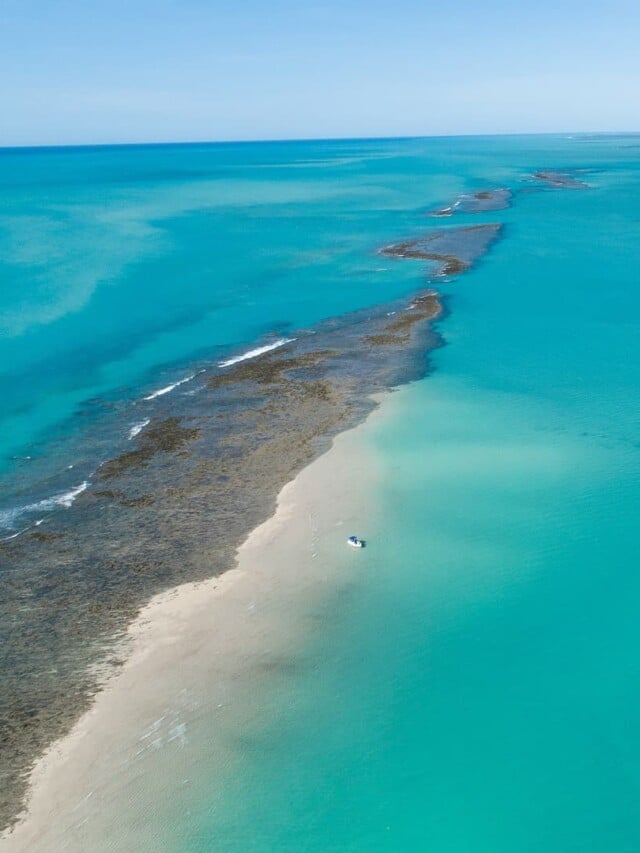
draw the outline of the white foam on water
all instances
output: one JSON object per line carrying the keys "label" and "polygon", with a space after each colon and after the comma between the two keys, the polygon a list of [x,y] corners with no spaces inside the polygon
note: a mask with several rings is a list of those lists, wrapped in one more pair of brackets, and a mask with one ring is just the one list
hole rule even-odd
{"label": "white foam on water", "polygon": [[[57,494],[49,498],[46,498],[40,501],[0,512],[0,528],[5,528],[10,530],[15,528],[15,524],[23,515],[37,511],[52,511],[59,507],[70,508],[77,497],[91,485],[88,481],[83,481],[82,483],[65,492]],[[14,538],[30,528],[26,527],[3,540]],[[42,523],[42,519],[36,522],[37,526]]]}
{"label": "white foam on water", "polygon": [[146,401],[150,401],[156,398],[164,395],[170,392],[176,388],[194,379],[197,374],[194,373],[170,385],[160,389],[143,398]]}
{"label": "white foam on water", "polygon": [[23,533],[29,528],[27,527],[24,528],[11,535],[4,537],[0,539],[0,542],[9,541],[19,536]]}
{"label": "white foam on water", "polygon": [[88,481],[84,481],[79,486],[75,487],[67,492],[56,496],[48,500],[55,505],[63,506],[67,508],[71,507],[77,496],[85,491],[90,485]]}
{"label": "white foam on water", "polygon": [[142,421],[138,423],[133,425],[130,429],[128,439],[131,440],[137,436],[150,422],[150,418],[147,418]]}
{"label": "white foam on water", "polygon": [[295,341],[295,338],[281,338],[274,342],[251,350],[243,354],[224,361],[219,363],[218,367],[228,367],[243,361],[255,358],[265,353],[281,347],[288,343]]}

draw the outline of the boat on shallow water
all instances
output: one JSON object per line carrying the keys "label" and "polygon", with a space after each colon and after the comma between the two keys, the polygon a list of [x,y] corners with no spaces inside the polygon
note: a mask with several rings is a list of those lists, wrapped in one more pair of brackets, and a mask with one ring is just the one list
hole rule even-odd
{"label": "boat on shallow water", "polygon": [[364,540],[360,539],[354,535],[350,535],[347,540],[347,544],[355,548],[364,548],[365,544]]}

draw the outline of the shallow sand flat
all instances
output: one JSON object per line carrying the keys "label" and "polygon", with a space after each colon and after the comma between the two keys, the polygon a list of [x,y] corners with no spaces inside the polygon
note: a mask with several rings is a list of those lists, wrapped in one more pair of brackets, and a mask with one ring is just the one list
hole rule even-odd
{"label": "shallow sand flat", "polygon": [[[363,495],[370,494],[377,475],[370,452],[359,445],[359,434],[364,424],[336,437],[332,448],[281,490],[275,515],[253,531],[238,551],[238,567],[222,576],[197,584],[186,584],[154,598],[129,629],[127,661],[119,674],[112,678],[68,736],[52,746],[34,768],[27,816],[0,843],[2,853],[25,851],[68,851],[173,850],[177,846],[167,819],[167,804],[180,811],[182,797],[187,815],[191,791],[201,773],[211,779],[211,764],[220,765],[220,785],[243,754],[237,743],[268,714],[268,691],[300,663],[305,635],[330,619],[330,598],[366,565],[366,553],[345,548],[346,535],[355,532],[365,535]],[[217,792],[211,791],[212,806]],[[380,408],[371,417],[381,416]]]}

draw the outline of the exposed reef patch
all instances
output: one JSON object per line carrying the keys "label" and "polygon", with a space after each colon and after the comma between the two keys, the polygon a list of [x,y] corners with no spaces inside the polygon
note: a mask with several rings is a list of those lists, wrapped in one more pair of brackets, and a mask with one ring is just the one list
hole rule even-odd
{"label": "exposed reef patch", "polygon": [[511,204],[512,194],[511,190],[506,188],[498,188],[496,189],[480,190],[470,193],[462,194],[451,204],[429,212],[429,216],[437,218],[446,218],[458,213],[480,213],[500,210],[508,208]]}
{"label": "exposed reef patch", "polygon": [[466,270],[487,251],[493,241],[498,237],[503,226],[499,223],[485,224],[434,231],[419,237],[391,244],[381,249],[381,253],[387,256],[432,261],[437,265],[435,275],[440,276],[460,274]]}
{"label": "exposed reef patch", "polygon": [[366,342],[374,346],[401,345],[408,340],[412,329],[415,324],[425,321],[437,319],[442,314],[442,304],[437,291],[428,291],[423,295],[416,297],[408,307],[397,315],[387,324],[384,330],[367,336]]}

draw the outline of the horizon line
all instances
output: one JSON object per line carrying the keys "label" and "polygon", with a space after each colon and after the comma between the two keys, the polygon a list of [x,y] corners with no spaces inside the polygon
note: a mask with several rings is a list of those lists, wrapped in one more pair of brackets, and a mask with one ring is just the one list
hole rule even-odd
{"label": "horizon line", "polygon": [[73,142],[65,143],[0,145],[0,152],[94,148],[113,148],[190,146],[205,145],[239,145],[326,142],[352,142],[402,140],[511,137],[518,136],[572,136],[576,137],[613,136],[619,135],[630,136],[640,135],[640,130],[624,130],[581,131],[564,130],[552,131],[540,131],[528,132],[524,131],[493,133],[453,133],[396,135],[307,137],[282,137],[247,139],[218,139],[150,140],[111,142]]}

